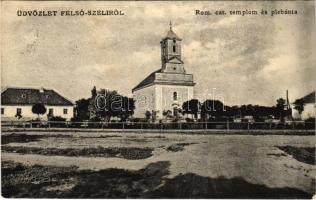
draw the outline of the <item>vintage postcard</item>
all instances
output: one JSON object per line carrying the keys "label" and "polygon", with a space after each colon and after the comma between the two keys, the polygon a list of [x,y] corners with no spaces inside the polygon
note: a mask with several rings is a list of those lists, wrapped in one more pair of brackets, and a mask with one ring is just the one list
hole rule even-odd
{"label": "vintage postcard", "polygon": [[193,199],[197,198],[218,199],[310,199],[314,197],[316,184],[315,151],[315,43],[315,1],[215,1],[1,1],[1,195],[5,198],[93,198]]}

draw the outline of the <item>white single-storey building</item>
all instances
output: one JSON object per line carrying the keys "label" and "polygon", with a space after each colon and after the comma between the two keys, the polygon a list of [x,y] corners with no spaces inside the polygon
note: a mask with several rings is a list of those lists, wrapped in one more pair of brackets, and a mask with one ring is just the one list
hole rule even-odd
{"label": "white single-storey building", "polygon": [[55,91],[51,89],[47,89],[41,88],[42,89],[26,88],[18,88],[10,87],[5,89],[1,93],[1,121],[12,120],[28,120],[35,119],[39,116],[31,111],[34,104],[41,103],[46,107],[46,113],[40,117],[43,119],[47,119],[48,116],[57,116],[70,120],[74,115],[74,105],[72,102]]}
{"label": "white single-storey building", "polygon": [[[315,118],[316,114],[316,110],[315,95],[315,91],[297,100],[302,100],[302,101],[304,105],[304,109],[301,114],[295,109],[292,110],[292,115],[294,119],[301,119],[303,120],[311,118]],[[294,102],[293,104],[293,108],[295,106]]]}

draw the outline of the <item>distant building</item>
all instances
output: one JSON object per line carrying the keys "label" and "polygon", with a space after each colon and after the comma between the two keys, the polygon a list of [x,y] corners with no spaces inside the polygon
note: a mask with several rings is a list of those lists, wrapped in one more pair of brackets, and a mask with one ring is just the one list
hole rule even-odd
{"label": "distant building", "polygon": [[315,115],[316,111],[315,96],[315,91],[297,100],[302,100],[302,101],[304,104],[304,109],[302,113],[300,115],[298,112],[294,107],[295,106],[293,102],[293,109],[292,114],[294,119],[298,119],[301,118],[303,120],[310,118],[315,118],[316,114]]}
{"label": "distant building", "polygon": [[182,39],[177,36],[170,25],[170,29],[167,34],[160,43],[161,45],[161,58],[162,64],[160,69],[152,73],[148,76],[135,87],[132,90],[135,103],[135,110],[134,117],[144,118],[146,111],[155,111],[157,114],[157,118],[162,118],[164,112],[171,111],[174,116],[178,114],[178,110],[181,109],[183,102],[187,101],[194,98],[194,88],[193,75],[186,73],[181,56],[181,43]]}
{"label": "distant building", "polygon": [[1,116],[2,120],[25,120],[36,119],[38,116],[32,112],[32,105],[39,103],[43,103],[47,110],[43,117],[47,119],[47,116],[59,116],[65,118],[69,121],[74,115],[74,105],[72,102],[55,91],[51,89],[47,89],[41,88],[42,89],[24,88],[14,88],[10,87],[5,89],[1,94]]}

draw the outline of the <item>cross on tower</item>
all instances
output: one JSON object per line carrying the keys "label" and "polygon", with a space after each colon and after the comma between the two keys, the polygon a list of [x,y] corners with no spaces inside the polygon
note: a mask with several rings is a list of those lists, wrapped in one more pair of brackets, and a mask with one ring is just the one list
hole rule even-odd
{"label": "cross on tower", "polygon": [[172,23],[170,19],[170,25],[169,23],[170,27],[170,30],[172,30]]}

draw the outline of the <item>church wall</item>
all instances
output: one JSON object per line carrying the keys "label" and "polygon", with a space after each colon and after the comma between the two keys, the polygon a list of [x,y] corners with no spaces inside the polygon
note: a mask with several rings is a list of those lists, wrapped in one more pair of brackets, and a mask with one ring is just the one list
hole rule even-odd
{"label": "church wall", "polygon": [[135,108],[134,115],[132,115],[136,118],[145,118],[145,112],[155,110],[155,86],[153,85],[133,92],[133,98],[135,101]]}
{"label": "church wall", "polygon": [[[173,111],[173,104],[176,103],[181,109],[183,102],[184,102],[194,98],[194,95],[193,86],[183,86],[163,85],[157,85],[156,88],[156,98],[157,96],[156,105],[156,110],[159,110],[158,114],[159,118],[163,118],[162,114],[164,110],[168,110]],[[177,101],[173,101],[173,96],[174,92],[177,92]]]}

